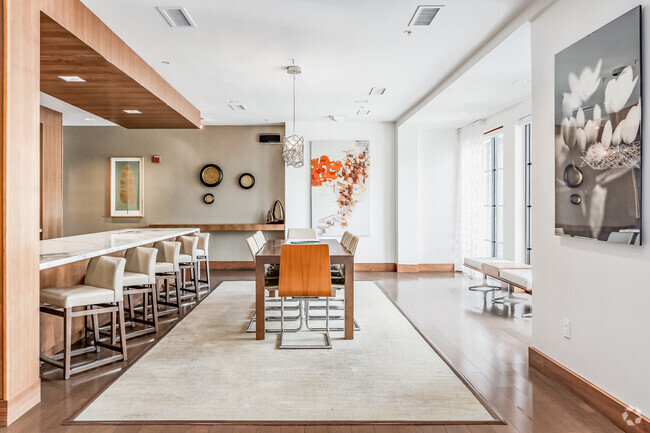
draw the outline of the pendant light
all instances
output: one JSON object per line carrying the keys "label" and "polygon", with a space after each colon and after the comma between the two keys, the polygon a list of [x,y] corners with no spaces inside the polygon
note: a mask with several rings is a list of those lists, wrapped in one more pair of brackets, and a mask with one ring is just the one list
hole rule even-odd
{"label": "pendant light", "polygon": [[287,67],[287,73],[293,76],[293,124],[292,135],[286,136],[283,141],[283,153],[282,155],[286,165],[298,168],[304,166],[304,138],[295,133],[295,104],[296,96],[295,85],[296,75],[301,74],[302,71],[300,67],[301,66],[294,65]]}

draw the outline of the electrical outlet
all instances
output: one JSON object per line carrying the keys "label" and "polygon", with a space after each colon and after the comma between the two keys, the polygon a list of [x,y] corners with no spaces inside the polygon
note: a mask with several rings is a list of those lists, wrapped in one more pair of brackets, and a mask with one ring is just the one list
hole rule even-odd
{"label": "electrical outlet", "polygon": [[564,319],[563,322],[563,336],[568,339],[572,338],[571,337],[571,323],[569,319]]}

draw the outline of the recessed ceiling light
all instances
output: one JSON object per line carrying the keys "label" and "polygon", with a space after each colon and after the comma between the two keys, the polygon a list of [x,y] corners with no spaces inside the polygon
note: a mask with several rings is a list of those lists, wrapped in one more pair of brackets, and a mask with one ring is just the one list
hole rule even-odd
{"label": "recessed ceiling light", "polygon": [[240,104],[231,103],[227,105],[234,111],[245,111],[246,109],[246,107],[244,105]]}
{"label": "recessed ceiling light", "polygon": [[87,81],[78,76],[59,76],[59,78],[67,82],[85,82]]}
{"label": "recessed ceiling light", "polygon": [[417,8],[408,25],[411,26],[429,26],[439,11],[442,6],[426,5],[421,5],[417,7]]}
{"label": "recessed ceiling light", "polygon": [[364,104],[368,103],[368,100],[355,100],[355,104]]}
{"label": "recessed ceiling light", "polygon": [[518,86],[521,85],[526,85],[530,84],[530,81],[527,79],[519,79],[521,80],[517,80],[511,84]]}
{"label": "recessed ceiling light", "polygon": [[195,23],[187,11],[184,7],[157,7],[158,10],[168,23],[172,27],[196,27]]}
{"label": "recessed ceiling light", "polygon": [[329,117],[332,121],[336,122],[340,122],[345,120],[346,118],[346,116],[344,115],[330,115]]}
{"label": "recessed ceiling light", "polygon": [[142,114],[141,111],[140,111],[136,109],[126,109],[122,111],[126,113],[127,114]]}
{"label": "recessed ceiling light", "polygon": [[92,118],[85,118],[85,121],[96,121],[96,119]]}
{"label": "recessed ceiling light", "polygon": [[233,100],[229,99],[225,101],[227,102],[225,103],[230,104],[236,104],[240,102],[237,100]]}
{"label": "recessed ceiling light", "polygon": [[362,107],[357,111],[357,115],[368,115],[370,114],[370,110]]}
{"label": "recessed ceiling light", "polygon": [[163,60],[161,63],[165,65],[169,65],[170,63],[169,61]]}
{"label": "recessed ceiling light", "polygon": [[369,93],[369,95],[382,95],[385,93],[386,89],[387,88],[372,87]]}

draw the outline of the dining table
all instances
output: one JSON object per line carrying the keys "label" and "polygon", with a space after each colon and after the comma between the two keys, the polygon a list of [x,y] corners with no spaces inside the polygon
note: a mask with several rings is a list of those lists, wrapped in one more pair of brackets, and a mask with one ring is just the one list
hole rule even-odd
{"label": "dining table", "polygon": [[[296,240],[280,239],[268,240],[256,255],[256,318],[256,340],[265,340],[265,320],[258,320],[265,317],[265,265],[280,265],[281,246]],[[319,243],[326,243],[329,247],[330,264],[339,264],[343,265],[344,277],[345,304],[344,311],[344,339],[354,339],[354,255],[341,245],[339,241],[335,239],[321,239]]]}

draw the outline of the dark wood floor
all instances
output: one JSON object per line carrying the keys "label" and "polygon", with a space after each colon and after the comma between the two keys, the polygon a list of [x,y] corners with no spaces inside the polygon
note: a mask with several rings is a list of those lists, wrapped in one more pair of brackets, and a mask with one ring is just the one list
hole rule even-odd
{"label": "dark wood floor", "polygon": [[[42,402],[8,428],[1,428],[0,432],[17,433],[49,432],[56,433],[185,433],[408,433],[605,433],[622,432],[568,391],[527,366],[527,351],[530,341],[532,321],[515,317],[507,308],[485,306],[480,295],[466,290],[471,281],[457,274],[433,273],[407,274],[385,273],[357,273],[357,279],[377,281],[411,320],[474,385],[501,414],[509,424],[502,426],[395,426],[391,425],[331,426],[181,425],[140,425],[62,426],[61,424],[97,394],[121,372],[123,367],[117,364],[80,374],[67,381],[62,380],[60,371],[45,367],[42,374]],[[129,363],[136,362],[138,357],[160,337],[144,337],[129,342]],[[220,271],[212,273],[213,285],[225,280],[253,280],[253,271]],[[163,324],[160,335],[175,322],[169,318]],[[195,374],[189,365],[186,374]],[[522,311],[514,310],[516,316]]]}

